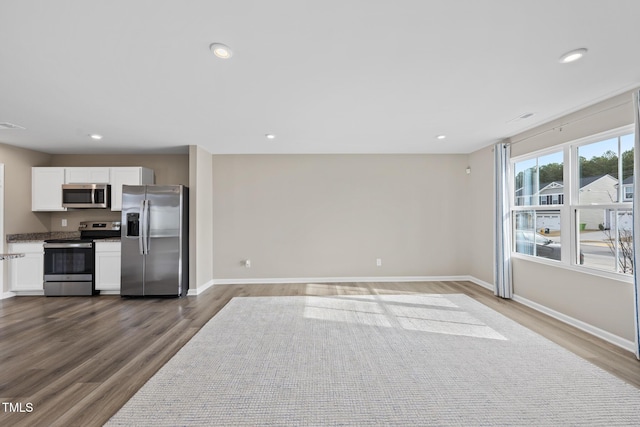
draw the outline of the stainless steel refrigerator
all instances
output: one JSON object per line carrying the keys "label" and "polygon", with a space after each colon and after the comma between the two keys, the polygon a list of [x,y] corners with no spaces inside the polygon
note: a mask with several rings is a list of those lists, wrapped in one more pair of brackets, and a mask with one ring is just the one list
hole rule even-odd
{"label": "stainless steel refrigerator", "polygon": [[123,185],[121,236],[122,251],[121,260],[121,297],[149,296],[185,296],[188,290],[188,188],[181,185],[147,185],[135,186]]}

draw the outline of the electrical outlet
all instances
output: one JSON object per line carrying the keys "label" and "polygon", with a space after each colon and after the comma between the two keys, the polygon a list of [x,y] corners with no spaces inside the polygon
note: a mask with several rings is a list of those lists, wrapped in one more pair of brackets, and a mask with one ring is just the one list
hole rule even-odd
{"label": "electrical outlet", "polygon": [[67,219],[62,219],[61,222],[61,226],[63,227],[67,227]]}
{"label": "electrical outlet", "polygon": [[251,266],[251,261],[252,260],[248,259],[244,261],[244,265],[246,268],[250,268]]}
{"label": "electrical outlet", "polygon": [[377,267],[381,267],[382,265],[382,260],[381,258],[377,258],[376,261],[376,265]]}

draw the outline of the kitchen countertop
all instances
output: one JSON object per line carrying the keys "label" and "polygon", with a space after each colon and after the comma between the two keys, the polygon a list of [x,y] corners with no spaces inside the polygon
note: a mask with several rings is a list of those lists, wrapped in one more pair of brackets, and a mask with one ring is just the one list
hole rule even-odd
{"label": "kitchen countertop", "polygon": [[23,257],[26,255],[22,253],[7,253],[5,254],[0,254],[0,260],[4,260]]}
{"label": "kitchen countertop", "polygon": [[19,243],[38,242],[42,242],[49,239],[72,239],[80,237],[80,232],[76,231],[77,232],[51,232],[29,233],[8,234],[6,237],[6,243]]}
{"label": "kitchen countertop", "polygon": [[[39,233],[30,233],[8,234],[6,237],[6,243],[29,243],[44,242],[44,240],[55,239],[76,239],[80,237],[80,232],[43,232]],[[99,239],[95,239],[104,242],[119,242],[121,237],[109,237],[111,238]]]}

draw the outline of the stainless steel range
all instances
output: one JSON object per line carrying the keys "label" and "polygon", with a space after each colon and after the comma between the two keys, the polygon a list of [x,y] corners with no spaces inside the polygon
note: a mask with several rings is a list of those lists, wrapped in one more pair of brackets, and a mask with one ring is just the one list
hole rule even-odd
{"label": "stainless steel range", "polygon": [[79,224],[80,237],[71,239],[57,239],[45,240],[44,249],[44,296],[91,296],[99,293],[95,288],[95,240],[120,236],[120,221],[86,221]]}

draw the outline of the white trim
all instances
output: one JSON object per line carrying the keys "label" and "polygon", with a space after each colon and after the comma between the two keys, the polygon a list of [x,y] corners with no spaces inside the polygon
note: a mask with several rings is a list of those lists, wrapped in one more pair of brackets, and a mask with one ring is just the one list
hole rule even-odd
{"label": "white trim", "polygon": [[11,291],[4,294],[13,294],[13,296],[44,296],[44,290],[30,290],[26,291]]}
{"label": "white trim", "polygon": [[565,323],[606,341],[628,351],[633,352],[635,351],[635,344],[631,341],[618,336],[582,321],[566,315],[520,296],[514,295],[513,300]]}
{"label": "white trim", "polygon": [[9,292],[0,293],[0,300],[5,299],[11,298],[16,296],[17,295],[13,292],[9,291]]}
{"label": "white trim", "polygon": [[481,280],[472,276],[466,276],[466,280],[485,288],[493,292],[495,288],[494,284],[484,281]]}
{"label": "white trim", "polygon": [[[343,282],[347,283],[364,282],[418,282],[441,281],[468,281],[492,291],[495,287],[489,283],[476,278],[472,276],[467,275],[465,276],[411,276],[389,277],[365,277],[356,278],[352,277],[306,278],[285,278],[275,279],[271,278],[257,279],[213,279],[196,289],[189,289],[187,296],[197,296],[203,293],[211,287],[217,285],[250,284],[271,284],[294,283],[332,283]],[[7,292],[0,295],[0,300],[17,296],[16,292]],[[43,292],[35,291],[30,292],[21,292],[19,295],[44,295]],[[101,295],[119,295],[118,291],[101,291]]]}
{"label": "white trim", "polygon": [[514,259],[526,260],[528,262],[543,264],[576,272],[604,278],[617,281],[623,283],[633,284],[633,276],[627,274],[604,270],[600,270],[592,267],[578,264],[565,264],[564,262],[530,255],[513,252],[512,254]]}
{"label": "white trim", "polygon": [[201,294],[211,287],[215,284],[213,279],[198,287],[195,289],[189,289],[187,293],[187,296],[197,296]]}
{"label": "white trim", "polygon": [[376,282],[414,282],[437,281],[474,281],[471,276],[395,276],[393,277],[325,277],[303,278],[250,278],[244,279],[240,278],[236,279],[214,279],[212,284],[217,285],[250,284],[277,284],[308,283],[346,283],[365,282],[369,283]]}

